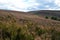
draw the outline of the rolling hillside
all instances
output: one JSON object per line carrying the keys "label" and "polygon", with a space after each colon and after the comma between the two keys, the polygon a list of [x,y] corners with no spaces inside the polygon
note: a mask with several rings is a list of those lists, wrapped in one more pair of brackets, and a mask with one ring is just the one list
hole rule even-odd
{"label": "rolling hillside", "polygon": [[60,18],[60,10],[42,10],[38,11],[32,11],[28,12],[31,13],[42,16],[55,16]]}
{"label": "rolling hillside", "polygon": [[[32,11],[32,12],[18,12],[18,11],[0,10],[0,40],[60,40],[60,21],[52,20],[51,19],[45,19],[43,16],[56,16],[60,18],[60,11],[48,11],[47,10],[45,11],[43,10],[43,11]],[[42,17],[41,17],[42,16]]]}

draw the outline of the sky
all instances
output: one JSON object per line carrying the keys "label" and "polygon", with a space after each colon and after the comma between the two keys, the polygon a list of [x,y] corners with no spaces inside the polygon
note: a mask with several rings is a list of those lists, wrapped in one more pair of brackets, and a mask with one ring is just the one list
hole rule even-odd
{"label": "sky", "polygon": [[60,0],[0,0],[0,9],[12,10],[21,11],[28,11],[41,10],[60,10]]}

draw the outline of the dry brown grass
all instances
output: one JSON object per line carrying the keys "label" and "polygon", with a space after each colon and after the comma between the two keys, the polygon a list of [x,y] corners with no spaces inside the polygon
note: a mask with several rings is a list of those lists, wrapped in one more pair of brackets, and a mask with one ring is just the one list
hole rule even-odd
{"label": "dry brown grass", "polygon": [[[54,34],[53,33],[57,35],[58,32],[60,33],[60,21],[55,21],[55,20],[45,19],[45,18],[36,15],[33,15],[34,14],[24,13],[24,12],[16,12],[16,11],[0,11],[0,19],[2,17],[2,19],[0,20],[0,22],[2,22],[3,24],[6,24],[9,28],[11,25],[15,27],[12,30],[14,29],[14,30],[16,30],[18,29],[21,28],[22,31],[22,33],[27,34],[29,35],[32,34],[34,37],[35,40],[47,40],[47,39],[51,39],[52,40],[51,38],[48,38],[49,37]],[[38,34],[40,31],[45,32],[43,33],[40,36]],[[37,27],[39,30],[36,30]],[[38,33],[35,32],[39,31]],[[17,29],[14,29],[16,27]],[[44,37],[47,36],[47,38]],[[42,39],[43,37],[44,39]],[[10,16],[10,17],[7,16]],[[40,29],[42,29],[40,30]],[[52,31],[54,31],[52,32]],[[55,32],[55,31],[57,31]],[[11,17],[11,18],[10,17]],[[3,25],[2,25],[3,26]],[[59,36],[60,37],[60,36]]]}

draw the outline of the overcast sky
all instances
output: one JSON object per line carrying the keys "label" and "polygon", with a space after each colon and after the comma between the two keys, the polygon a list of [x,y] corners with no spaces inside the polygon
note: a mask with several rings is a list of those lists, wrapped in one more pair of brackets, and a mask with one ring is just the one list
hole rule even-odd
{"label": "overcast sky", "polygon": [[60,0],[0,0],[0,9],[15,10],[20,11],[25,11],[38,10],[60,10]]}

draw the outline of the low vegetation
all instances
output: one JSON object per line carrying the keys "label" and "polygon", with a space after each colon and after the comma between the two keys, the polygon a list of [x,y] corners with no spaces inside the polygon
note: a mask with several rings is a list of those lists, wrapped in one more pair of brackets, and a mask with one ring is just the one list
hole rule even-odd
{"label": "low vegetation", "polygon": [[58,20],[58,18],[56,17],[51,17],[52,20]]}
{"label": "low vegetation", "polygon": [[48,19],[48,16],[44,17],[47,19]]}
{"label": "low vegetation", "polygon": [[60,21],[60,18],[54,16],[50,17],[49,16],[45,16],[46,19],[57,20],[55,21]]}
{"label": "low vegetation", "polygon": [[[60,40],[60,22],[53,21],[49,20],[39,19],[33,19],[31,20],[27,18],[18,18],[20,19],[16,18],[14,17],[16,16],[8,15],[6,16],[0,16],[0,40]],[[57,20],[55,17],[52,17],[52,19]],[[47,19],[48,19],[47,15],[46,18]],[[59,18],[59,20],[60,20],[60,19]]]}

